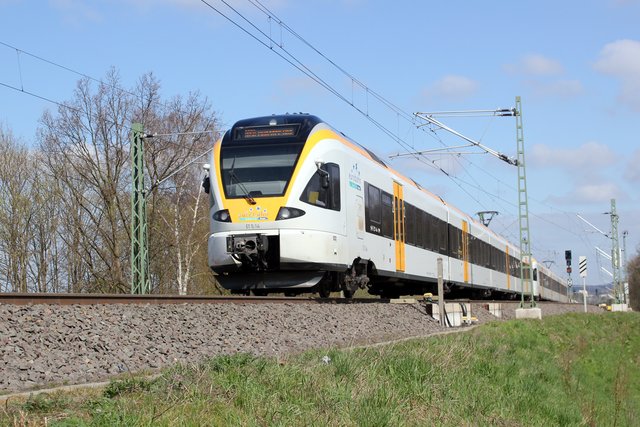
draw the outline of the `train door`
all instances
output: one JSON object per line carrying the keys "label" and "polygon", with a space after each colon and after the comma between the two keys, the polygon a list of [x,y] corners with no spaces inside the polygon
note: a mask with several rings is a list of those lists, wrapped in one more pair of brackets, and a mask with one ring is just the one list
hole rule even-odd
{"label": "train door", "polygon": [[403,194],[403,189],[402,185],[394,181],[393,185],[394,195],[394,236],[395,244],[396,266],[396,270],[403,272],[405,271],[405,212]]}
{"label": "train door", "polygon": [[470,279],[469,253],[469,226],[468,222],[463,220],[462,223],[462,247],[463,269],[463,279],[465,283],[468,283]]}

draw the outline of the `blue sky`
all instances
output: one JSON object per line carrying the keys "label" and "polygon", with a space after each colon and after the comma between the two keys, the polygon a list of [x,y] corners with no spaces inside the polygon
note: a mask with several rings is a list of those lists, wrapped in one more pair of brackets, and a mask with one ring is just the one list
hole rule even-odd
{"label": "blue sky", "polygon": [[[616,198],[621,232],[628,229],[627,249],[633,255],[640,241],[640,145],[638,139],[640,119],[640,0],[504,2],[327,0],[323,1],[259,0],[226,0],[258,28],[249,29],[266,47],[198,0],[120,0],[100,1],[54,0],[46,1],[0,0],[0,43],[0,66],[0,82],[57,101],[69,100],[79,76],[32,57],[30,53],[98,79],[112,66],[118,69],[125,85],[131,87],[142,74],[152,71],[160,80],[165,98],[198,90],[207,96],[227,127],[239,119],[260,115],[299,111],[313,113],[385,158],[407,150],[376,127],[358,108],[417,151],[462,144],[460,140],[445,132],[423,132],[374,97],[376,93],[405,112],[512,108],[517,94],[522,100],[533,249],[537,258],[554,260],[556,272],[564,271],[564,249],[572,249],[576,265],[578,254],[589,258],[589,285],[611,280],[598,267],[611,270],[609,261],[596,255],[595,245],[609,253],[610,242],[576,217],[577,212],[604,232],[610,230],[610,198]],[[463,156],[431,155],[427,162],[435,161],[449,176],[425,164],[405,157],[387,161],[469,214],[482,210],[499,210],[491,228],[517,242],[517,169],[483,153]],[[56,105],[0,85],[0,121],[25,142],[34,143],[39,118],[45,109],[55,110]],[[472,118],[440,118],[447,126],[510,156],[517,154],[514,118],[476,117]],[[292,55],[330,85],[344,99],[340,99],[283,60],[277,53]],[[248,24],[219,0],[206,0],[247,28]],[[286,29],[290,29],[347,72],[341,71]],[[261,4],[271,11],[271,19],[256,7]],[[274,39],[270,42],[258,30]]]}

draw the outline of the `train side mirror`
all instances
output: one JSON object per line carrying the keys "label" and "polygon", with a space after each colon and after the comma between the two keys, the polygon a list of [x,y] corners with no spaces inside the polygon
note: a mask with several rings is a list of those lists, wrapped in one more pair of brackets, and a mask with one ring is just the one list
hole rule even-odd
{"label": "train side mirror", "polygon": [[211,185],[209,176],[205,176],[202,182],[202,186],[204,190],[205,193],[208,194],[210,193],[210,187]]}
{"label": "train side mirror", "polygon": [[210,186],[211,186],[209,173],[210,171],[210,164],[207,163],[203,165],[203,169],[207,172],[207,176],[205,176],[202,182],[202,186],[206,194],[210,194]]}

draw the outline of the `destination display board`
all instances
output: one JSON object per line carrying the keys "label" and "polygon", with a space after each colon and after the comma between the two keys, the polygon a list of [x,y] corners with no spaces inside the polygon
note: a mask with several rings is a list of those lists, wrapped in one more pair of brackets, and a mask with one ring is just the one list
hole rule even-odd
{"label": "destination display board", "polygon": [[297,134],[299,126],[298,124],[293,124],[291,125],[261,126],[257,126],[237,128],[235,138],[237,140],[271,139],[274,138],[291,137],[295,137]]}

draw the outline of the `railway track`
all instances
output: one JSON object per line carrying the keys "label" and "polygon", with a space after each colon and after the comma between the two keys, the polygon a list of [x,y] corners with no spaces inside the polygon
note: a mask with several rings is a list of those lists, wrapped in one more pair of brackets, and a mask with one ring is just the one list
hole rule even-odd
{"label": "railway track", "polygon": [[[190,295],[186,296],[172,295],[160,295],[156,294],[148,295],[114,294],[59,294],[37,293],[0,293],[0,304],[23,305],[48,304],[59,305],[127,304],[131,305],[154,304],[230,304],[295,303],[343,304],[390,303],[390,299],[370,298],[354,298],[350,299],[342,298],[292,297],[264,296],[206,296]],[[482,304],[491,303],[520,304],[520,300],[476,300],[462,299],[460,300],[446,300],[451,303],[462,302]],[[418,301],[422,301],[422,297],[418,297]]]}
{"label": "railway track", "polygon": [[374,298],[355,298],[351,299],[339,298],[286,297],[268,296],[201,296],[155,295],[107,294],[55,294],[33,293],[0,293],[0,304],[25,305],[45,304],[62,305],[124,304],[134,305],[149,304],[226,304],[230,303],[243,304],[278,303],[306,303],[339,304],[374,303],[389,302],[389,300]]}

